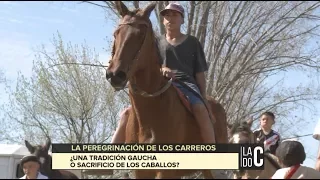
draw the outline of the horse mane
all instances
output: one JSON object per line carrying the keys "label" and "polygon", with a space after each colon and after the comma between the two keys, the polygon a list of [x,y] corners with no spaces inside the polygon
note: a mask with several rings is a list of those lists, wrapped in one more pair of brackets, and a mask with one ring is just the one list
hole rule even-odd
{"label": "horse mane", "polygon": [[79,179],[76,175],[68,171],[64,170],[60,170],[52,169],[52,157],[49,153],[46,158],[46,167],[48,171],[47,174],[48,172],[48,177],[54,177],[51,179]]}
{"label": "horse mane", "polygon": [[43,171],[44,170],[48,171],[45,173],[49,173],[47,174],[50,175],[52,174],[54,170],[51,169],[52,160],[52,156],[49,154],[47,154],[45,158],[45,162],[43,167]]}
{"label": "horse mane", "polygon": [[249,132],[251,131],[251,129],[249,125],[246,121],[241,121],[243,122],[235,122],[232,126],[230,130],[230,134],[232,134],[232,135],[236,133],[244,131]]}
{"label": "horse mane", "polygon": [[157,53],[159,58],[159,63],[161,66],[164,61],[163,56],[161,56],[161,50],[160,52],[161,46],[161,35],[157,35],[156,32],[155,34],[152,28],[153,37],[155,42],[156,50]]}
{"label": "horse mane", "polygon": [[[151,31],[151,35],[155,45],[157,54],[158,54],[159,60],[159,65],[162,65],[163,60],[163,56],[161,56],[161,51],[160,51],[162,43],[161,45],[161,39],[162,35],[160,33],[159,35],[154,31],[152,23],[150,19],[147,19],[147,21],[150,25]],[[139,8],[132,11],[133,14],[132,17],[133,17],[137,15],[142,16],[143,11]]]}

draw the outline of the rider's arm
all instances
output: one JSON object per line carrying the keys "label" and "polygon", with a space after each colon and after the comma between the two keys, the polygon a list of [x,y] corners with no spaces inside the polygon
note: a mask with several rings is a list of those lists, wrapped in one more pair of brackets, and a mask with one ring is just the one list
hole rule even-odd
{"label": "rider's arm", "polygon": [[208,70],[208,66],[207,66],[205,54],[202,46],[198,39],[196,39],[197,47],[197,53],[196,58],[197,56],[195,63],[195,79],[198,86],[201,94],[203,98],[206,98],[206,80],[204,72]]}

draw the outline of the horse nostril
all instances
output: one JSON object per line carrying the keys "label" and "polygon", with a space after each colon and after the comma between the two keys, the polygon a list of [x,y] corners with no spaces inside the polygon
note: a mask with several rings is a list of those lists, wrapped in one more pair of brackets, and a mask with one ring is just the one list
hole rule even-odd
{"label": "horse nostril", "polygon": [[118,77],[119,80],[124,81],[126,80],[126,73],[122,71],[118,71],[115,76]]}
{"label": "horse nostril", "polygon": [[111,78],[112,77],[112,73],[109,73],[107,70],[106,74],[106,78],[107,80]]}

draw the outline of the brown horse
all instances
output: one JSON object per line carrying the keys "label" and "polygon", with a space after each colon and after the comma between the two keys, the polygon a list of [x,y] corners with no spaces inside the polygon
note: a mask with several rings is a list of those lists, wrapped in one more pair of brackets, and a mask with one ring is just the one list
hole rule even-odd
{"label": "brown horse", "polygon": [[51,143],[50,139],[48,139],[45,145],[41,146],[42,145],[38,145],[34,146],[30,144],[27,140],[25,140],[25,144],[30,153],[36,156],[38,156],[37,157],[41,163],[41,165],[40,172],[44,175],[48,177],[50,179],[79,179],[76,175],[68,171],[62,170],[52,170],[52,158],[48,153]]}
{"label": "brown horse", "polygon": [[[254,170],[238,171],[234,171],[234,179],[249,179],[247,178],[256,179],[270,179],[274,174],[277,170],[281,168],[279,161],[278,163],[278,158],[270,153],[265,153],[264,164],[264,170]],[[237,122],[232,125],[228,125],[229,131],[229,136],[230,138],[229,143],[240,144],[245,144],[250,143],[248,144],[256,143],[256,139],[251,129],[251,128],[253,121],[251,118],[250,120],[243,122],[239,123]]]}
{"label": "brown horse", "polygon": [[[193,115],[182,102],[177,90],[171,83],[172,79],[170,81],[162,75],[160,71],[161,65],[157,38],[154,33],[151,22],[149,18],[156,5],[155,3],[149,4],[146,8],[129,11],[127,7],[120,1],[115,1],[117,10],[121,16],[120,23],[114,34],[115,38],[112,53],[112,58],[108,67],[106,77],[111,80],[111,85],[117,90],[123,89],[129,80],[129,96],[132,107],[130,111],[126,131],[126,143],[203,143],[197,123]],[[214,126],[217,143],[228,143],[226,114],[224,108],[211,97],[207,97],[212,113],[216,120]],[[136,170],[135,173],[136,178],[180,178],[195,172],[197,170]],[[211,174],[210,170],[203,170],[205,178],[213,178]],[[215,164],[220,162],[211,162]]]}

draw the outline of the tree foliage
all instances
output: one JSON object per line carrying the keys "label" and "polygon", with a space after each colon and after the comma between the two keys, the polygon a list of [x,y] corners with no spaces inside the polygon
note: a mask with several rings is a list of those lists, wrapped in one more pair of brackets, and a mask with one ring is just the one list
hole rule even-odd
{"label": "tree foliage", "polygon": [[[6,129],[8,130],[6,139],[12,141],[20,141],[24,139],[28,139],[42,143],[46,137],[50,137],[53,142],[93,143],[99,143],[108,142],[117,124],[118,115],[121,110],[123,105],[127,103],[125,98],[116,94],[104,77],[104,69],[93,66],[89,66],[70,64],[65,63],[99,64],[98,54],[85,45],[78,46],[70,43],[64,44],[59,34],[58,37],[53,39],[54,52],[50,52],[44,47],[36,54],[33,66],[33,76],[29,79],[19,75],[15,89],[10,91],[10,103],[3,107],[6,114]],[[12,130],[22,128],[23,133],[11,134]]]}
{"label": "tree foliage", "polygon": [[[319,100],[318,89],[306,84],[289,89],[284,86],[285,79],[280,78],[283,72],[301,71],[318,72],[320,63],[317,57],[319,53],[319,45],[308,46],[313,38],[318,36],[319,25],[319,2],[291,1],[271,2],[234,1],[230,2],[186,1],[178,2],[185,7],[185,21],[183,28],[185,33],[196,36],[204,47],[209,67],[207,74],[207,93],[213,96],[224,105],[228,113],[228,122],[245,120],[251,116],[256,116],[266,110],[273,110],[281,120],[298,108],[302,108],[314,100]],[[160,34],[164,34],[163,19],[158,13],[171,1],[159,1],[155,10],[156,21],[152,21],[154,29]],[[103,1],[102,6],[108,15],[112,14],[115,19],[119,18],[113,1]],[[144,1],[124,1],[126,5],[132,9],[146,6]]]}

